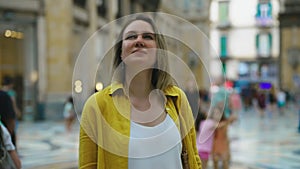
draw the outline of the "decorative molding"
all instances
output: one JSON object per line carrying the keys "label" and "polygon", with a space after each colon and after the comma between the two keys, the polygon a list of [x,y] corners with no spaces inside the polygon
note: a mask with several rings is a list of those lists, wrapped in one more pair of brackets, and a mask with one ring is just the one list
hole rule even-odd
{"label": "decorative molding", "polygon": [[38,0],[21,0],[23,1],[17,0],[0,0],[0,8],[14,10],[22,11],[33,12],[38,12],[40,8],[40,1]]}

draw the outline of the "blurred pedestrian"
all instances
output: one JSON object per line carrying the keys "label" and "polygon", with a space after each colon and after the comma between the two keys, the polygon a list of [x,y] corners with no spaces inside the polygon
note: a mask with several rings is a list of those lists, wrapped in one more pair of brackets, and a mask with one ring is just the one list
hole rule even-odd
{"label": "blurred pedestrian", "polygon": [[239,121],[242,109],[242,101],[240,95],[237,91],[238,90],[233,89],[233,90],[229,97],[229,104],[230,104],[229,106],[231,110],[232,114],[234,114],[238,119]]}
{"label": "blurred pedestrian", "polygon": [[265,113],[266,105],[266,97],[264,92],[263,91],[259,91],[257,96],[258,110],[261,118],[264,117]]}
{"label": "blurred pedestrian", "polygon": [[207,89],[200,89],[199,92],[200,99],[199,104],[199,108],[201,112],[207,112],[207,111],[209,108],[210,103],[209,100],[209,93]]}
{"label": "blurred pedestrian", "polygon": [[[91,96],[86,102],[82,113],[81,120],[79,151],[79,169],[96,168],[123,169],[132,168],[137,168],[150,169],[154,168],[175,169],[181,169],[187,165],[191,169],[201,169],[201,162],[197,150],[193,115],[186,96],[182,90],[176,86],[172,78],[168,73],[169,64],[166,49],[166,43],[163,35],[159,33],[154,21],[148,15],[140,14],[129,20],[121,30],[115,45],[114,63],[113,67],[116,75],[114,81],[107,87]],[[188,159],[185,158],[188,153]]]}
{"label": "blurred pedestrian", "polygon": [[72,126],[75,120],[76,116],[74,106],[73,100],[72,96],[69,96],[66,101],[64,105],[64,109],[63,114],[65,122],[65,127],[67,132],[70,133],[72,130]]}
{"label": "blurred pedestrian", "polygon": [[7,75],[5,75],[2,80],[2,90],[6,92],[10,97],[12,101],[13,108],[16,115],[15,118],[14,122],[15,124],[13,128],[13,126],[7,127],[10,130],[8,131],[14,130],[14,133],[10,132],[11,134],[12,139],[14,144],[16,148],[17,146],[17,132],[18,122],[18,118],[20,118],[22,114],[20,110],[17,105],[17,95],[14,89],[14,82],[13,78]]}
{"label": "blurred pedestrian", "polygon": [[[0,133],[1,141],[4,146],[3,148],[9,153],[9,155],[13,162],[16,168],[17,169],[21,169],[21,161],[16,151],[14,144],[12,143],[10,134],[4,125],[0,122],[0,128],[1,126]],[[5,167],[0,165],[0,167],[1,169],[5,169],[7,168],[3,168]],[[0,159],[0,161],[4,160],[5,159]],[[3,155],[2,153],[1,155]],[[5,158],[4,156],[3,158]],[[6,158],[8,158],[7,156]]]}
{"label": "blurred pedestrian", "polygon": [[284,113],[284,109],[286,105],[286,93],[281,89],[280,88],[277,92],[277,105],[279,112],[280,115],[283,115]]}
{"label": "blurred pedestrian", "polygon": [[205,113],[199,112],[198,116],[197,117],[195,125],[197,133],[197,140],[196,140],[198,152],[202,162],[202,169],[206,169],[209,158],[211,155],[214,138],[214,133],[217,128],[221,128],[229,123],[226,121],[219,122],[221,114],[222,114],[219,108],[217,107],[213,107],[209,113]]}
{"label": "blurred pedestrian", "polygon": [[220,106],[221,106],[221,108],[224,112],[225,117],[227,118],[231,115],[231,111],[229,105],[229,98],[230,94],[228,90],[226,89],[224,85],[225,81],[225,78],[221,76],[220,76],[216,78],[214,84],[211,88],[211,107]]}
{"label": "blurred pedestrian", "polygon": [[277,100],[275,88],[273,85],[268,93],[267,98],[267,114],[269,117],[270,119],[276,111],[277,109]]}
{"label": "blurred pedestrian", "polygon": [[0,113],[1,121],[8,130],[11,136],[12,140],[12,142],[16,148],[16,135],[15,131],[16,119],[16,114],[14,110],[12,101],[10,97],[7,93],[7,92],[0,90]]}
{"label": "blurred pedestrian", "polygon": [[299,87],[295,93],[295,98],[296,110],[298,110],[298,133],[300,133],[300,92]]}
{"label": "blurred pedestrian", "polygon": [[[211,130],[210,123],[211,125],[211,120],[209,119],[206,120],[207,116],[204,112],[200,112],[199,110],[195,123],[196,135],[197,140],[196,141],[198,153],[200,157],[202,164],[202,169],[206,169],[208,158],[209,160],[210,152],[211,152],[213,135],[209,135]],[[204,139],[204,143],[200,137],[200,135],[203,136],[205,135],[207,137],[205,141]],[[206,125],[205,129],[203,129],[204,123],[208,123],[209,126]]]}
{"label": "blurred pedestrian", "polygon": [[226,118],[224,112],[220,111],[223,109],[218,108],[220,109],[216,109],[216,112],[220,114],[215,116],[221,117],[220,122],[218,127],[216,128],[214,136],[213,149],[212,148],[213,163],[214,169],[218,169],[219,167],[219,162],[221,161],[223,169],[228,169],[231,156],[230,149],[230,141],[228,137],[228,125],[232,123],[232,122],[236,120],[236,116],[232,115],[228,118]]}
{"label": "blurred pedestrian", "polygon": [[7,92],[7,93],[10,97],[12,101],[14,110],[17,116],[17,117],[21,117],[21,113],[22,114],[20,110],[17,105],[17,95],[14,89],[14,81],[12,77],[6,75],[2,80],[2,90],[6,92]]}
{"label": "blurred pedestrian", "polygon": [[199,90],[197,90],[197,86],[193,80],[188,80],[187,83],[186,90],[184,91],[186,95],[192,110],[193,116],[195,119],[198,113],[200,98],[199,94]]}

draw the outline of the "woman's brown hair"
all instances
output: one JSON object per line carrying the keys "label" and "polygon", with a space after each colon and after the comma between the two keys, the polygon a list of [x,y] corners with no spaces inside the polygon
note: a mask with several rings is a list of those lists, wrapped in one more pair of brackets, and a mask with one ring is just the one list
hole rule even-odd
{"label": "woman's brown hair", "polygon": [[[122,64],[121,54],[122,52],[123,34],[128,25],[132,23],[134,21],[140,20],[146,22],[150,24],[155,34],[155,39],[157,46],[158,50],[157,51],[157,59],[155,63],[154,68],[152,72],[152,77],[151,82],[153,86],[157,89],[164,90],[167,86],[171,85],[175,85],[170,75],[169,74],[169,68],[167,50],[166,43],[163,35],[159,33],[158,29],[151,17],[145,14],[137,14],[132,16],[135,16],[127,22],[122,29],[117,39],[116,44],[114,47],[114,60],[113,69],[116,70],[119,65]],[[120,71],[118,76],[120,81],[120,82],[124,83],[125,79],[124,75],[125,71]]]}

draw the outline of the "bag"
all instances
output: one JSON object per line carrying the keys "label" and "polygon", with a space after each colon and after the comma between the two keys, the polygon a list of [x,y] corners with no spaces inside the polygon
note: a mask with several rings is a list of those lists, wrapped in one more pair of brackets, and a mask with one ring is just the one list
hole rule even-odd
{"label": "bag", "polygon": [[6,147],[1,146],[0,153],[0,168],[3,169],[16,169],[16,167],[8,152],[5,148]]}
{"label": "bag", "polygon": [[0,127],[0,168],[3,169],[16,169],[16,167],[8,151],[6,150],[5,145],[3,139],[3,134],[1,126]]}
{"label": "bag", "polygon": [[[186,147],[186,146],[183,140],[182,141],[182,145],[181,160],[183,169],[187,169],[191,168],[189,167],[188,158],[188,153]],[[179,111],[176,104],[175,100],[172,98],[173,99],[173,103],[175,107],[179,120],[180,124],[181,127],[182,125],[182,124],[180,120]],[[182,137],[183,133],[182,135],[182,131],[180,131],[181,137]]]}
{"label": "bag", "polygon": [[182,144],[183,146],[181,156],[181,158],[183,169],[189,169],[188,156],[188,154],[184,144]]}

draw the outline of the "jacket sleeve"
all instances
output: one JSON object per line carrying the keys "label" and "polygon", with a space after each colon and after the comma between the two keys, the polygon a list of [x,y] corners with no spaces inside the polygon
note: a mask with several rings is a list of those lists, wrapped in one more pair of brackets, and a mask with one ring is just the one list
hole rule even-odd
{"label": "jacket sleeve", "polygon": [[179,110],[183,120],[182,126],[185,133],[184,134],[184,142],[187,147],[187,149],[189,156],[189,160],[190,168],[195,169],[201,169],[201,162],[196,145],[196,133],[195,129],[194,120],[191,108],[189,104],[186,96],[182,90],[177,101],[177,104],[179,104],[180,110]]}
{"label": "jacket sleeve", "polygon": [[97,153],[98,155],[97,137],[98,133],[97,132],[97,124],[96,120],[97,110],[97,106],[95,98],[93,94],[87,101],[84,107],[81,118],[80,122],[80,126],[79,147],[79,169],[96,169],[97,167]]}

